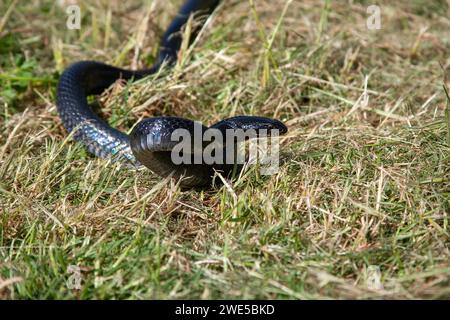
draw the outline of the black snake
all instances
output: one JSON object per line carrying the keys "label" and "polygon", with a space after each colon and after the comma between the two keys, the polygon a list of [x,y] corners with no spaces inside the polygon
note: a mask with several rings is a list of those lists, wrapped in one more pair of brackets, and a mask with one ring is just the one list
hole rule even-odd
{"label": "black snake", "polygon": [[[95,114],[88,105],[87,96],[95,94],[99,94],[119,79],[139,79],[155,73],[164,65],[173,65],[177,59],[177,55],[182,43],[182,30],[191,15],[196,19],[200,17],[208,17],[215,9],[221,0],[187,0],[183,5],[163,36],[160,44],[160,48],[156,62],[151,68],[140,70],[127,70],[118,68],[95,61],[82,61],[74,63],[65,70],[60,78],[57,90],[57,109],[63,124],[67,131],[72,132],[74,139],[82,142],[92,154],[104,158],[111,158],[129,163],[135,166],[142,164],[161,176],[171,175],[176,178],[182,178],[181,185],[188,187],[207,185],[211,183],[214,172],[218,171],[227,176],[237,167],[232,164],[207,164],[203,162],[195,164],[173,164],[170,153],[175,143],[171,140],[171,135],[174,130],[180,128],[186,129],[192,133],[194,129],[194,121],[182,118],[165,116],[145,119],[138,123],[129,135],[113,128]],[[286,126],[278,120],[268,118],[251,116],[238,116],[220,121],[210,127],[224,132],[228,129],[254,129],[258,132],[262,129],[278,129],[281,134],[287,132]],[[191,43],[196,37],[203,23],[198,23],[193,27],[189,38]],[[209,128],[202,126],[203,132]]]}

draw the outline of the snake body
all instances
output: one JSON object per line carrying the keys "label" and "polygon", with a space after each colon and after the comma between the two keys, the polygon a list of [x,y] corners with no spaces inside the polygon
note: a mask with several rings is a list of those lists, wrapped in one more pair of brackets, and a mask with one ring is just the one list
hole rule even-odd
{"label": "snake body", "polygon": [[[221,0],[187,0],[162,37],[160,48],[155,64],[150,69],[134,70],[128,70],[115,67],[97,61],[82,61],[74,63],[65,70],[60,78],[57,90],[57,110],[64,126],[68,132],[72,132],[74,139],[83,143],[90,153],[102,158],[110,158],[128,163],[134,166],[144,165],[159,175],[164,177],[170,175],[176,178],[184,177],[180,184],[186,187],[209,185],[216,169],[227,175],[233,171],[234,165],[213,165],[204,163],[175,165],[171,160],[170,154],[175,142],[170,139],[173,131],[182,128],[193,133],[195,121],[177,117],[158,117],[145,119],[136,125],[130,135],[113,128],[94,113],[88,104],[87,96],[101,93],[119,79],[129,80],[138,79],[154,74],[164,65],[172,66],[177,59],[177,55],[182,43],[182,29],[191,15],[195,19],[209,16],[215,9]],[[228,129],[249,128],[258,130],[265,129],[278,129],[282,135],[288,130],[280,121],[268,118],[249,116],[239,116],[223,120],[210,127],[224,132]],[[193,26],[189,39],[191,43],[196,37],[203,23],[198,23]],[[202,131],[208,130],[207,126],[202,126]]]}

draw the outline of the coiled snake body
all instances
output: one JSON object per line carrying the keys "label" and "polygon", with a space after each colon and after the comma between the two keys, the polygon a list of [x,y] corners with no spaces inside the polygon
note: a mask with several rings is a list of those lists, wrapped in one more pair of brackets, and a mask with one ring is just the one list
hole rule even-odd
{"label": "coiled snake body", "polygon": [[[87,96],[100,93],[111,85],[118,79],[139,79],[155,73],[160,69],[163,64],[171,66],[175,61],[182,42],[181,31],[191,15],[195,18],[210,15],[221,0],[187,0],[164,34],[160,45],[160,49],[156,63],[150,69],[138,70],[125,70],[94,61],[82,61],[74,63],[65,70],[61,76],[57,90],[57,109],[63,124],[67,131],[72,132],[74,139],[82,142],[92,154],[104,158],[112,158],[138,166],[142,164],[161,176],[171,175],[176,178],[185,177],[181,181],[181,185],[188,187],[207,185],[211,183],[215,169],[226,175],[233,171],[234,165],[202,164],[181,164],[175,165],[171,160],[171,153],[174,143],[171,139],[171,135],[174,130],[182,127],[192,133],[194,128],[194,121],[176,117],[158,117],[146,119],[137,124],[129,136],[121,131],[113,128],[95,114],[88,105]],[[239,116],[220,121],[210,127],[223,131],[227,129],[250,128],[257,130],[264,129],[278,129],[282,135],[288,130],[280,121],[268,118],[251,116]],[[200,23],[191,29],[190,42],[195,38],[199,31]],[[208,128],[203,126],[203,131]]]}

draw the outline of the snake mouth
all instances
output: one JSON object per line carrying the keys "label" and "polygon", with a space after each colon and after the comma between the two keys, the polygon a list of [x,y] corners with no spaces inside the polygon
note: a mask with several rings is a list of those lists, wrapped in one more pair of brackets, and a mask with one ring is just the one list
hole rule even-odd
{"label": "snake mouth", "polygon": [[260,135],[272,136],[273,135],[282,135],[288,132],[288,128],[280,121],[275,119],[263,117],[255,116],[237,116],[225,119],[211,126],[211,128],[216,128],[223,132],[226,132],[226,130],[243,130],[244,132],[253,131],[259,136]]}
{"label": "snake mouth", "polygon": [[285,124],[280,121],[275,119],[256,117],[257,118],[261,120],[257,121],[254,122],[256,123],[251,126],[258,132],[256,133],[263,132],[267,132],[268,137],[269,136],[276,135],[283,135],[287,133],[288,129]]}

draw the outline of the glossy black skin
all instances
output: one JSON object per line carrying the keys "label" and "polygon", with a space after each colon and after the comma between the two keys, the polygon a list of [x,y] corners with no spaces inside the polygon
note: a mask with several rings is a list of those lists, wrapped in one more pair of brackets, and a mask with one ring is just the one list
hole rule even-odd
{"label": "glossy black skin", "polygon": [[[64,126],[68,131],[73,133],[75,139],[84,143],[89,151],[97,156],[126,162],[134,166],[144,165],[156,173],[164,177],[172,174],[173,178],[188,177],[182,180],[181,184],[186,187],[209,185],[216,169],[226,175],[230,174],[230,166],[213,166],[204,164],[186,165],[175,166],[170,160],[170,149],[174,144],[168,139],[173,131],[178,128],[192,128],[193,121],[186,119],[171,117],[162,117],[146,119],[137,124],[130,137],[126,134],[111,127],[94,113],[87,103],[87,96],[100,93],[111,85],[118,79],[139,79],[157,72],[163,64],[170,66],[176,61],[182,40],[180,31],[192,13],[195,18],[206,17],[212,13],[219,3],[219,0],[187,0],[183,5],[163,36],[157,61],[151,68],[142,70],[125,70],[94,61],[82,61],[74,63],[65,70],[61,76],[57,91],[57,109]],[[279,129],[281,135],[288,130],[280,121],[261,117],[240,116],[220,121],[211,127],[221,130],[237,128],[270,129]],[[201,27],[201,22],[192,31],[190,38],[191,42],[195,39]],[[149,139],[148,134],[155,138]]]}

